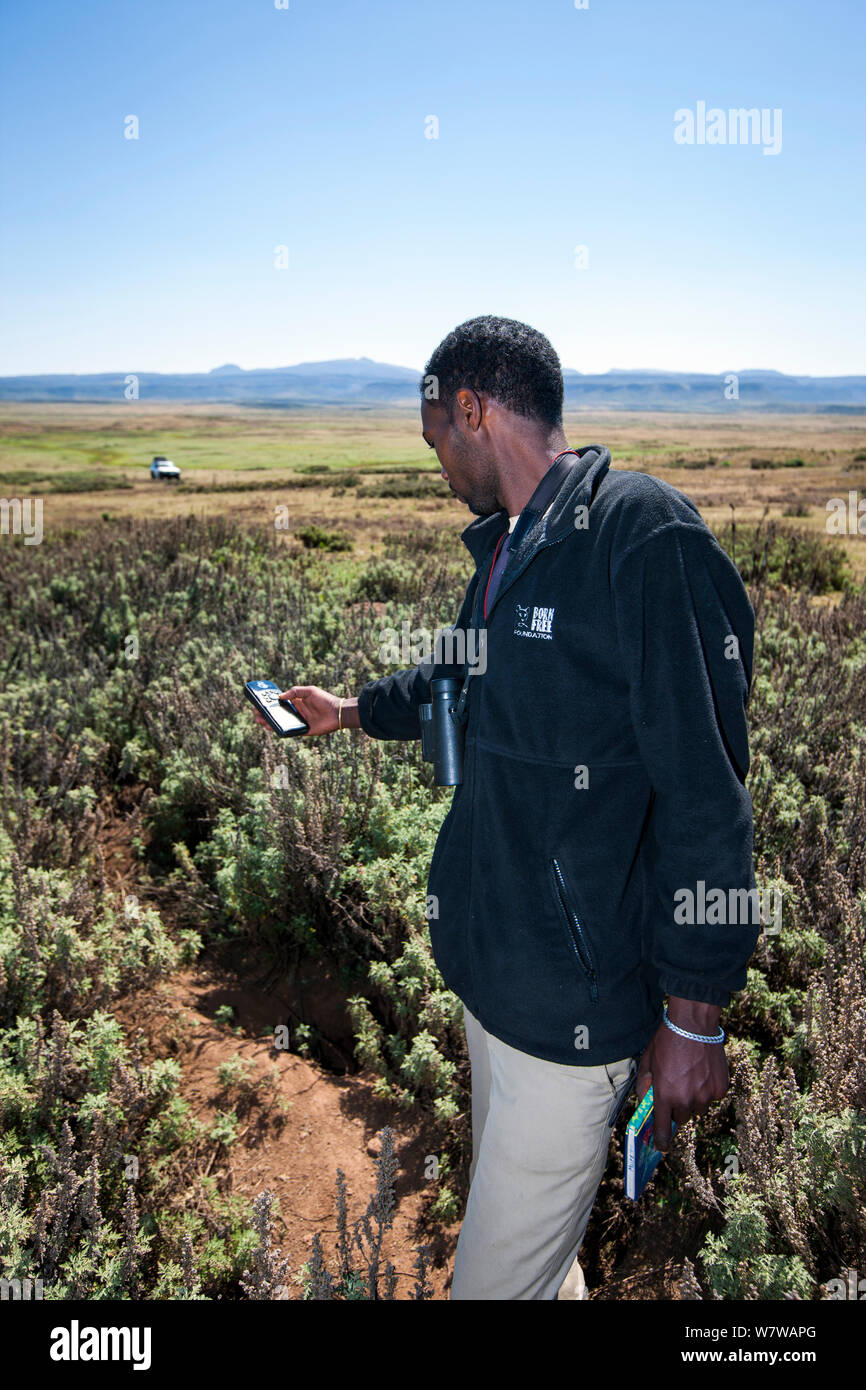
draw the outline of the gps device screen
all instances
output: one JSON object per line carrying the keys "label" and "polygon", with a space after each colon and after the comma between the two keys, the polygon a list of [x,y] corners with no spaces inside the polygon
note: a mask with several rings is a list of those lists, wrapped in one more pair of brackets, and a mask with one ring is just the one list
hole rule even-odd
{"label": "gps device screen", "polygon": [[299,735],[308,732],[309,726],[288,701],[279,703],[280,687],[272,681],[262,680],[254,680],[246,683],[245,690],[247,696],[278,734],[282,736]]}

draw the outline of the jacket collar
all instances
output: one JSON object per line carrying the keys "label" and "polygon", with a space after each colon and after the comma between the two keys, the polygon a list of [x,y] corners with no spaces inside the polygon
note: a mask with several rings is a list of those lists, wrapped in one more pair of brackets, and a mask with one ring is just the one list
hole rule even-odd
{"label": "jacket collar", "polygon": [[[584,505],[589,507],[602,480],[610,467],[611,457],[609,450],[603,446],[590,445],[578,450],[579,456],[569,470],[548,511],[532,525],[519,546],[509,557],[509,566],[522,563],[533,551],[546,541],[557,539],[574,529],[575,508]],[[461,538],[479,567],[508,527],[508,513],[504,508],[492,515],[477,518],[461,534]]]}

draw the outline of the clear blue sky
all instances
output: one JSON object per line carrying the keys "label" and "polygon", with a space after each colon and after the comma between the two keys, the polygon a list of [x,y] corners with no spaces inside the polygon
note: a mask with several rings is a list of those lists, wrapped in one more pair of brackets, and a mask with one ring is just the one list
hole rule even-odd
{"label": "clear blue sky", "polygon": [[[0,22],[3,322],[0,373],[208,370],[229,360],[247,368],[362,355],[419,368],[450,327],[481,312],[524,319],[549,335],[565,365],[589,372],[642,367],[723,371],[762,367],[819,375],[864,372],[864,168],[866,8],[861,0],[589,0],[588,10],[564,0],[295,0],[283,11],[269,0],[6,0]],[[697,105],[782,110],[782,152],[767,156],[760,145],[675,143],[674,112]],[[139,140],[123,138],[128,115],[139,117]],[[288,270],[273,265],[277,245],[288,245]],[[425,119],[438,117],[439,139],[425,139]],[[575,246],[588,247],[588,268],[575,268]]]}

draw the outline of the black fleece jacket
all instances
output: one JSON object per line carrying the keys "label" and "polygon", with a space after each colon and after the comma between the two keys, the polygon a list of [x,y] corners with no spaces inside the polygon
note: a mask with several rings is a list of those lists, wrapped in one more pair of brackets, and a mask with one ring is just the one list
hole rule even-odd
{"label": "black fleece jacket", "polygon": [[[745,785],[749,756],[745,711],[752,675],[754,614],[740,576],[690,500],[659,478],[610,468],[609,450],[589,445],[568,471],[551,504],[509,556],[495,601],[483,619],[483,598],[496,543],[509,524],[505,511],[473,521],[461,535],[477,565],[454,628],[486,630],[486,670],[470,679],[464,774],[441,828],[428,876],[430,946],[444,980],[489,1032],[521,1051],[562,1064],[595,1065],[638,1054],[659,1024],[664,994],[725,1006],[746,981],[746,963],[758,940],[751,799]],[[359,721],[367,734],[382,739],[420,738],[418,705],[428,699],[431,678],[460,671],[428,662],[365,685],[359,695]]]}

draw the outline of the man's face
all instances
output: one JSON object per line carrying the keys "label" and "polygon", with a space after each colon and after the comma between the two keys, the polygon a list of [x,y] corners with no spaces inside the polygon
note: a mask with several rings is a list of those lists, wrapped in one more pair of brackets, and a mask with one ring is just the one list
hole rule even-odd
{"label": "man's face", "polygon": [[501,509],[502,505],[497,496],[497,481],[491,459],[485,448],[486,435],[470,427],[458,403],[454,402],[453,421],[449,419],[448,411],[440,404],[424,400],[421,406],[422,436],[430,447],[434,448],[441,466],[441,473],[453,495],[467,506],[476,515],[489,515]]}

